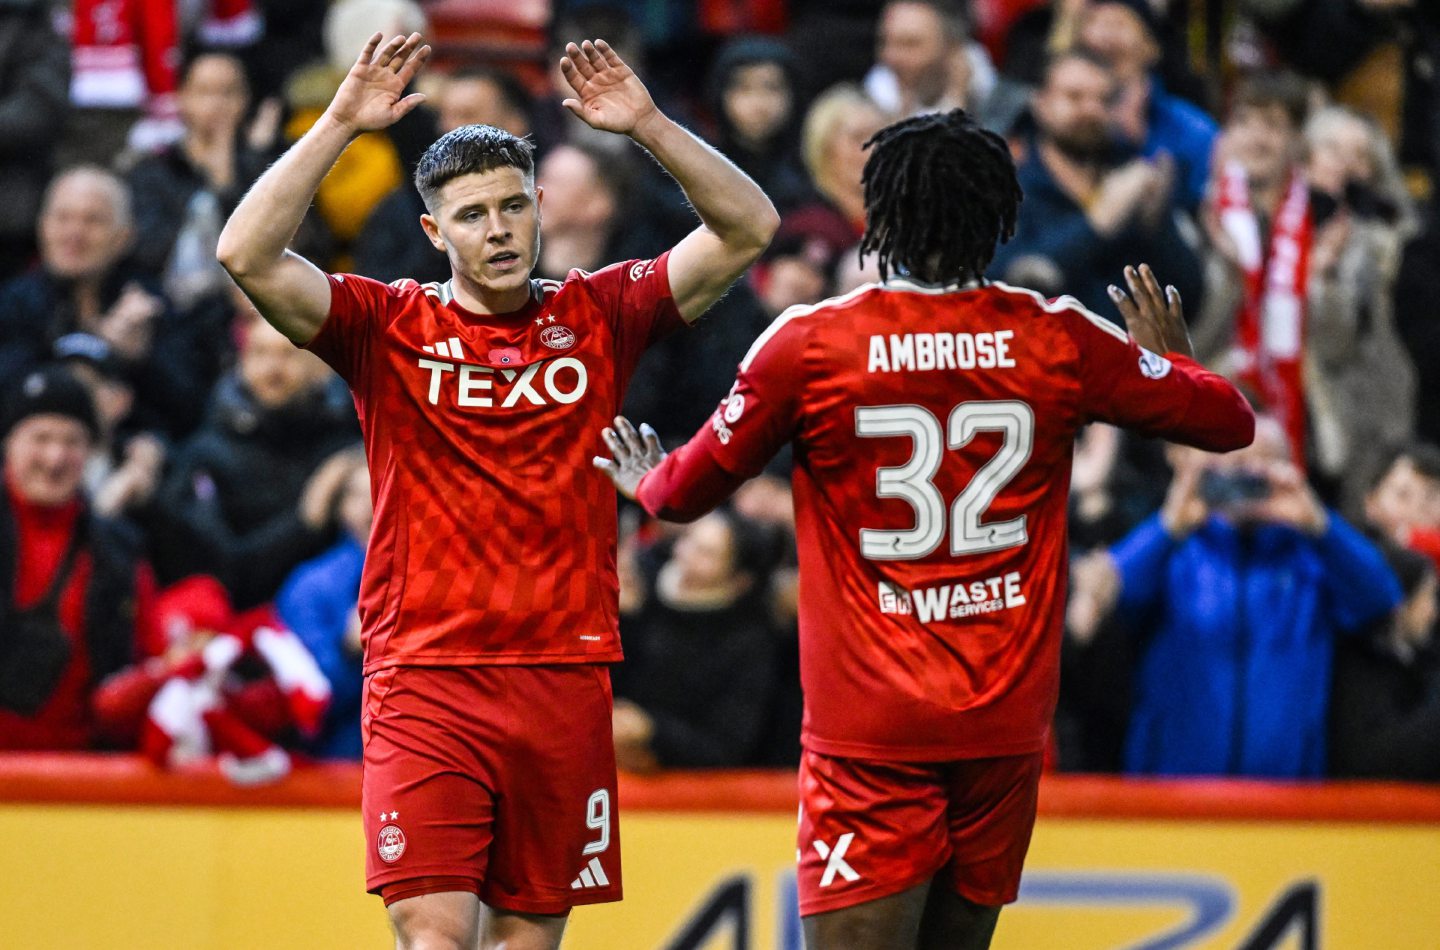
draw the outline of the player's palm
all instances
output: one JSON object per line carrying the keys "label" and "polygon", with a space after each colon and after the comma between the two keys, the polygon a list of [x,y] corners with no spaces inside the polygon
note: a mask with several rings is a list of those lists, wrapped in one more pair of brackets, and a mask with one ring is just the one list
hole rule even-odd
{"label": "player's palm", "polygon": [[634,72],[604,40],[587,41],[578,46],[573,43],[568,44],[561,65],[562,73],[574,92],[576,97],[564,100],[564,106],[594,129],[630,135],[645,118],[656,112],[656,107],[647,89]]}
{"label": "player's palm", "polygon": [[395,36],[381,47],[382,34],[376,33],[370,39],[339,88],[329,108],[331,116],[358,133],[387,128],[425,100],[423,94],[404,95],[404,91],[419,71],[430,54],[430,46],[421,44],[420,34],[414,33],[407,37]]}

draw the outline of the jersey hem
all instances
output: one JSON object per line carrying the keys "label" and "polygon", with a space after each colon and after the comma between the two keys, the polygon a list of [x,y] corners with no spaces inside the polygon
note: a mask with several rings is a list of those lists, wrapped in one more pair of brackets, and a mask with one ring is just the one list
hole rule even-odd
{"label": "jersey hem", "polygon": [[453,654],[431,654],[415,656],[401,656],[379,660],[364,665],[362,675],[367,676],[386,669],[398,667],[538,666],[545,665],[592,665],[618,663],[623,659],[622,649],[616,648],[612,650],[590,654],[558,653],[517,653],[495,654],[475,653]]}
{"label": "jersey hem", "polygon": [[809,751],[836,758],[882,761],[933,762],[1004,757],[1039,753],[1044,751],[1045,742],[1043,737],[1007,743],[915,745],[877,744],[827,740],[807,735],[802,737],[802,746]]}

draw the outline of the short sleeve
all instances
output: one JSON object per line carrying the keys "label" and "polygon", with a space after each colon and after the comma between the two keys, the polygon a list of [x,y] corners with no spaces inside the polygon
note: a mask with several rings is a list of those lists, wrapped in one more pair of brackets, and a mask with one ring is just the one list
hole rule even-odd
{"label": "short sleeve", "polygon": [[329,312],[318,333],[303,347],[317,355],[353,387],[356,381],[365,378],[371,339],[384,317],[392,294],[392,288],[375,280],[352,274],[327,274],[332,293]]}
{"label": "short sleeve", "polygon": [[674,301],[668,276],[668,251],[652,260],[631,260],[610,265],[584,278],[597,302],[611,319],[617,363],[627,370],[637,364],[645,349],[686,324]]}

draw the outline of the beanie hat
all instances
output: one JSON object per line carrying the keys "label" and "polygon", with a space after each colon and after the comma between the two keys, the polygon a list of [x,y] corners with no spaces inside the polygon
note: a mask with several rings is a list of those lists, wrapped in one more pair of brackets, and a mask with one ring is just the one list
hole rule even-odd
{"label": "beanie hat", "polygon": [[67,370],[59,366],[48,366],[24,374],[19,384],[10,390],[0,410],[0,438],[4,438],[19,424],[32,416],[50,414],[65,416],[83,424],[92,439],[98,438],[99,428],[95,406],[87,388]]}

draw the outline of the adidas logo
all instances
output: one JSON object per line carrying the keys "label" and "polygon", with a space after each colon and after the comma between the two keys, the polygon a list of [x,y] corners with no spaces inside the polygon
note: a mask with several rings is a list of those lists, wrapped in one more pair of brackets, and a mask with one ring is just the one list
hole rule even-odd
{"label": "adidas logo", "polygon": [[459,360],[464,359],[461,343],[458,337],[452,337],[447,341],[442,341],[433,345],[425,345],[421,348],[426,352],[437,355],[443,358]]}
{"label": "adidas logo", "polygon": [[575,890],[609,886],[609,881],[603,870],[598,857],[591,857],[587,867],[581,870],[578,877],[571,883],[571,888]]}

